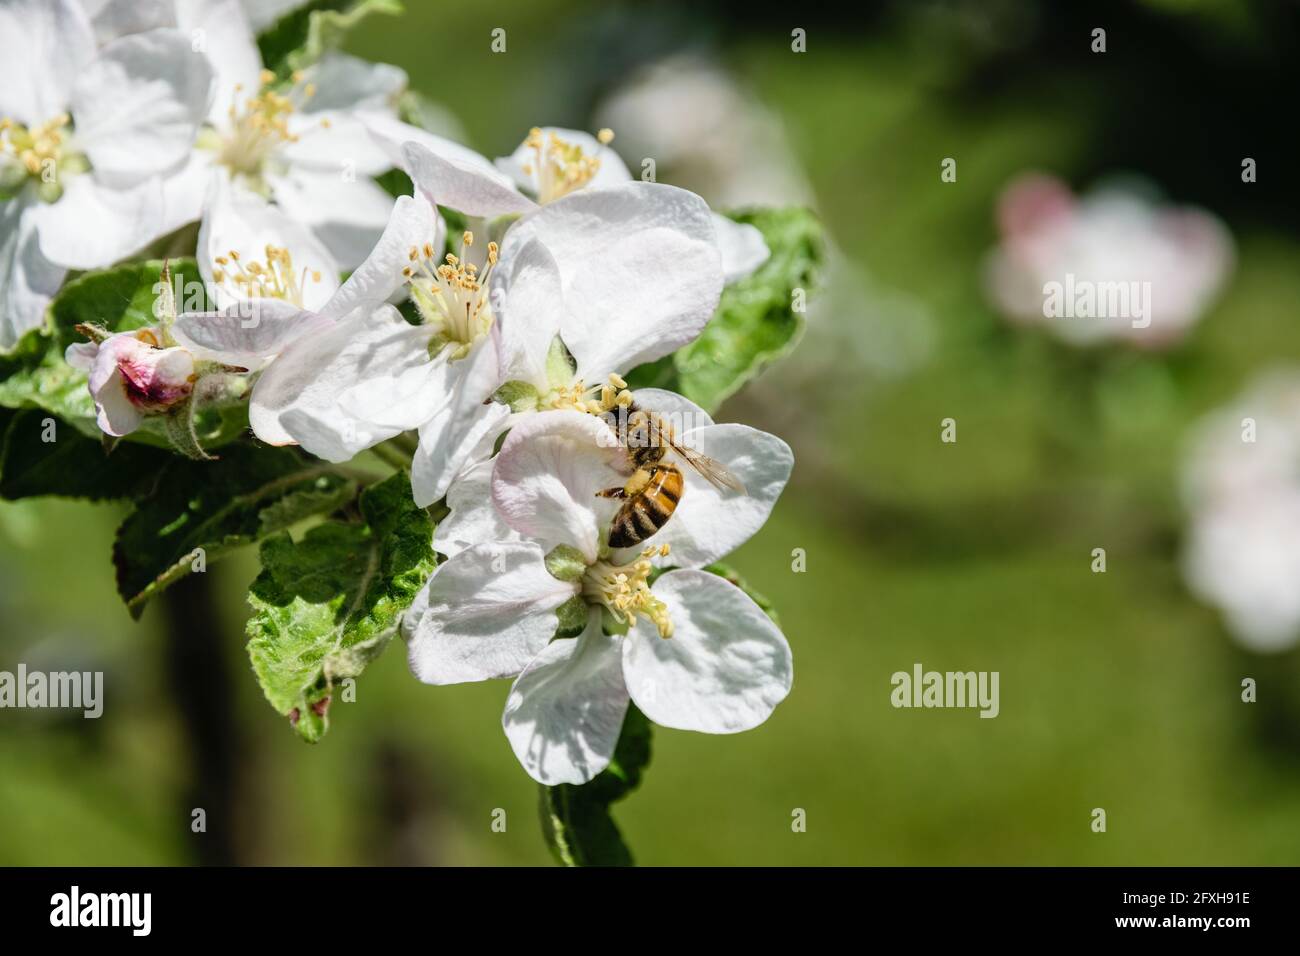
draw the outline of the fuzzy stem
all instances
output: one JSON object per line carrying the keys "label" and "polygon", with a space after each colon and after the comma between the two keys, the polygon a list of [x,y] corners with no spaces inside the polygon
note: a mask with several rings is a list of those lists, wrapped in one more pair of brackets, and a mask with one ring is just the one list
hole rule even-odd
{"label": "fuzzy stem", "polygon": [[407,454],[399,446],[392,444],[390,440],[374,446],[370,449],[376,456],[396,470],[405,470],[410,468],[412,460],[411,455]]}

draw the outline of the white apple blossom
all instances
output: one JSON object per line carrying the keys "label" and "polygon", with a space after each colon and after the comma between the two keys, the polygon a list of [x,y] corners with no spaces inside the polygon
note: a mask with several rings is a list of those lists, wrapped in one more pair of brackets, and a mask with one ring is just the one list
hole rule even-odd
{"label": "white apple blossom", "polygon": [[[444,241],[442,219],[422,197],[399,197],[388,226],[371,255],[327,301],[320,312],[334,323],[320,334],[294,344],[264,376],[250,411],[250,423],[259,437],[272,444],[299,443],[311,453],[331,461],[345,461],[362,450],[409,429],[419,427],[442,412],[444,421],[458,430],[490,427],[492,420],[479,423],[475,413],[495,387],[496,363],[491,310],[479,271],[457,261],[437,263]],[[385,301],[404,288],[409,291],[424,321],[413,326]],[[489,272],[496,259],[495,244],[489,244]],[[507,412],[498,405],[498,419]]]}
{"label": "white apple blossom", "polygon": [[201,274],[219,307],[254,298],[277,298],[308,310],[323,311],[340,285],[338,263],[318,237],[308,227],[287,215],[282,209],[228,178],[216,175],[211,181],[197,242],[197,258]]}
{"label": "white apple blossom", "polygon": [[[518,221],[507,233],[504,252],[517,266],[509,273],[497,273],[517,304],[502,316],[498,346],[498,398],[509,403],[516,415],[567,409],[599,415],[628,407],[633,399],[620,375],[695,340],[712,315],[722,288],[718,252],[699,247],[712,222],[706,206],[694,195],[672,187],[627,183],[607,189],[578,192]],[[454,472],[446,471],[437,491],[446,493],[452,513],[447,527],[459,528],[466,495],[455,492],[448,479],[471,479],[475,465],[490,453],[491,439],[509,422],[502,420],[494,431],[482,437],[472,453],[461,457]],[[673,393],[653,391],[641,406],[676,423],[704,424],[708,418],[702,410]],[[670,214],[690,222],[697,252],[664,244],[664,234],[653,237],[659,219]],[[633,243],[628,235],[615,242],[583,223],[597,209],[613,223],[624,221],[648,238]],[[640,208],[621,197],[644,197],[661,193],[660,208]],[[416,457],[417,487],[421,460]],[[484,414],[468,407],[466,414]]]}
{"label": "white apple blossom", "polygon": [[[709,212],[699,197],[674,187],[630,182],[608,189],[577,192],[511,224],[499,249],[490,242],[483,270],[470,261],[474,234],[465,234],[460,255],[441,256],[440,218],[431,203],[444,184],[435,156],[416,143],[405,147],[419,196],[400,199],[381,242],[338,292],[354,311],[327,340],[305,341],[290,349],[267,374],[266,399],[249,411],[256,432],[270,442],[296,441],[320,457],[338,461],[409,428],[420,430],[412,477],[416,502],[426,506],[444,495],[455,477],[490,453],[493,441],[507,425],[508,408],[489,399],[505,380],[523,381],[536,392],[534,406],[570,404],[587,389],[582,376],[599,388],[611,374],[671,352],[699,335],[717,304],[722,280]],[[405,286],[422,319],[420,326],[376,324],[367,309]],[[578,368],[549,362],[557,334],[572,345]]]}
{"label": "white apple blossom", "polygon": [[[513,534],[510,539],[475,543],[458,551],[436,569],[402,621],[412,670],[424,682],[436,685],[517,676],[502,718],[506,734],[525,769],[542,784],[583,783],[601,771],[610,761],[629,700],[662,726],[713,733],[735,733],[761,724],[788,692],[792,681],[791,651],[777,627],[743,591],[719,577],[698,569],[723,557],[761,527],[787,480],[793,463],[789,448],[775,437],[741,425],[705,425],[692,434],[692,446],[724,462],[748,487],[749,495],[725,497],[702,482],[685,493],[674,515],[643,549],[608,549],[608,524],[618,504],[596,493],[626,481],[627,453],[610,445],[611,431],[599,418],[573,410],[525,417],[512,429],[491,468],[491,503],[479,502],[477,508],[495,508],[498,517],[481,521],[481,531],[498,519]],[[558,607],[577,598],[587,607],[587,625],[581,637],[555,640]],[[672,566],[652,583],[657,566]]]}
{"label": "white apple blossom", "polygon": [[[613,138],[610,130],[603,130],[596,138],[582,131],[553,127],[539,127],[533,129],[511,156],[495,159],[496,167],[511,178],[517,187],[541,203],[549,202],[578,188],[599,189],[630,181],[632,177],[623,161],[609,145]],[[713,212],[713,222],[717,238],[725,281],[729,284],[752,274],[771,255],[761,234],[753,225],[736,222],[725,216]]]}
{"label": "white apple blossom", "polygon": [[[213,177],[198,239],[198,266],[218,306],[241,318],[240,330],[255,326],[270,303],[277,324],[310,330],[277,373],[260,375],[250,397],[250,425],[261,440],[278,445],[302,442],[316,454],[340,461],[401,431],[352,416],[337,401],[349,384],[328,373],[317,374],[318,366],[334,361],[382,375],[396,374],[413,334],[411,328],[386,301],[403,280],[399,273],[387,278],[366,264],[341,286],[336,261],[315,234],[275,205],[237,183],[219,176]],[[374,253],[379,256],[410,235],[428,233],[441,246],[442,223],[422,200],[401,197],[395,206],[392,229],[383,236]],[[188,335],[203,336],[197,315],[183,325]],[[311,410],[334,409],[330,423],[319,425]],[[237,353],[242,347],[237,329],[226,346]],[[278,350],[292,346],[288,338],[277,340]],[[226,356],[231,364],[242,364],[232,356]]]}
{"label": "white apple blossom", "polygon": [[[504,520],[492,501],[492,478],[496,461],[484,459],[464,471],[447,492],[446,504],[450,512],[438,523],[434,538],[435,551],[451,557],[471,546],[487,542],[524,540]],[[682,467],[684,490],[676,514],[688,514],[687,523],[671,523],[656,540],[667,541],[675,549],[674,556],[686,559],[705,557],[717,549],[685,539],[685,535],[696,523],[689,518],[695,511],[704,511],[737,529],[745,529],[746,538],[763,525],[773,503],[760,492],[736,494],[720,489],[690,467]],[[683,397],[668,390],[641,388],[630,394],[637,406],[650,411],[673,429],[675,442],[727,465],[733,457],[746,458],[750,439],[762,441],[769,437],[731,424],[717,426],[706,411]],[[591,409],[572,407],[555,410],[566,415],[581,411],[606,424],[627,425],[614,417],[596,416]],[[776,461],[786,456],[784,443],[776,443],[771,449]],[[610,456],[618,467],[627,467],[619,454]],[[618,433],[611,431],[610,447],[617,446]],[[511,417],[516,426],[526,416],[521,414]]]}
{"label": "white apple blossom", "polygon": [[167,232],[163,181],[185,164],[212,96],[214,74],[205,58],[193,54],[188,39],[176,30],[156,29],[115,40],[98,49],[86,12],[73,0],[0,0],[0,31],[6,46],[0,65],[0,226],[0,349],[11,347],[21,335],[41,322],[43,310],[67,270],[104,267],[136,251]]}
{"label": "white apple blossom", "polygon": [[1257,379],[1238,400],[1208,416],[1196,429],[1183,474],[1184,496],[1189,515],[1183,560],[1184,574],[1191,590],[1203,600],[1221,609],[1232,634],[1249,650],[1272,653],[1293,647],[1300,638],[1300,540],[1300,424],[1300,370],[1275,370]]}
{"label": "white apple blossom", "polygon": [[[1224,226],[1210,214],[1195,208],[1162,206],[1123,188],[1101,188],[1080,199],[1063,183],[1050,176],[1031,174],[1012,182],[999,201],[998,216],[1001,243],[989,261],[988,280],[993,302],[1015,322],[1043,325],[1070,344],[1087,345],[1108,340],[1124,340],[1144,348],[1165,348],[1181,339],[1210,305],[1230,271],[1233,257],[1231,237]],[[1050,286],[1057,285],[1068,299],[1071,290],[1094,297],[1092,308],[1076,309],[1073,302],[1063,302],[1060,311],[1050,306]],[[1108,288],[1119,285],[1148,301],[1131,302],[1125,314],[1110,314]]]}
{"label": "white apple blossom", "polygon": [[[487,218],[513,214],[528,214],[542,206],[581,190],[599,190],[630,182],[634,179],[623,161],[610,146],[614,134],[606,128],[594,136],[583,131],[554,127],[535,127],[510,156],[497,158],[494,162],[455,142],[393,120],[373,116],[366,120],[377,141],[385,148],[393,162],[428,185],[428,198],[435,204],[462,211],[470,216]],[[755,271],[771,255],[758,229],[715,213],[712,217],[726,283],[737,281]],[[422,149],[411,151],[405,144],[416,142]]]}
{"label": "white apple blossom", "polygon": [[93,13],[97,34],[106,37],[127,35],[156,26],[175,27],[214,70],[217,85],[205,127],[187,164],[165,183],[168,232],[200,218],[214,173],[276,202],[288,216],[313,230],[342,268],[353,268],[366,256],[386,223],[393,200],[371,177],[391,167],[360,121],[368,113],[380,119],[394,114],[396,99],[406,86],[406,75],[400,69],[333,52],[284,83],[263,66],[248,13],[238,0],[83,0]]}

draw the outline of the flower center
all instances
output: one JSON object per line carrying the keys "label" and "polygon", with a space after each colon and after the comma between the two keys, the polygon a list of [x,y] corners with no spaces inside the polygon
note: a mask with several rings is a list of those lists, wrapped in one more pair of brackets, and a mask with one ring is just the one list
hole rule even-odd
{"label": "flower center", "polygon": [[588,387],[580,378],[566,385],[558,385],[540,399],[539,408],[546,410],[574,410],[595,415],[601,415],[614,409],[631,405],[633,398],[625,380],[619,375],[611,373],[606,384]]}
{"label": "flower center", "polygon": [[447,253],[441,263],[437,262],[432,244],[410,248],[408,255],[410,264],[403,269],[414,302],[424,322],[435,329],[435,336],[430,346],[431,354],[449,343],[456,345],[454,358],[463,357],[474,343],[489,331],[493,319],[487,281],[492,269],[498,261],[498,245],[489,241],[487,248],[487,263],[481,274],[475,264],[466,261],[466,252],[474,243],[473,232],[465,231],[462,237],[461,255]]}
{"label": "flower center", "polygon": [[[538,201],[543,204],[559,198],[589,183],[599,170],[601,163],[599,154],[589,155],[578,145],[564,140],[553,132],[548,134],[535,127],[530,132],[523,144],[534,152],[534,160],[522,167],[526,175],[536,175],[538,186]],[[613,141],[614,135],[610,129],[601,129],[596,137],[603,146]]]}
{"label": "flower center", "polygon": [[304,308],[304,294],[308,281],[318,283],[322,280],[319,271],[304,267],[300,273],[296,272],[289,249],[268,244],[265,248],[265,261],[252,260],[245,265],[239,251],[231,250],[227,255],[215,257],[218,268],[213,271],[213,280],[240,298],[275,298],[287,301],[300,308]]}
{"label": "flower center", "polygon": [[[262,188],[262,172],[271,153],[282,144],[299,142],[301,136],[289,130],[289,119],[315,92],[315,84],[303,83],[302,72],[296,71],[292,77],[293,83],[285,93],[273,88],[276,78],[271,70],[263,70],[260,76],[261,85],[256,94],[242,97],[243,84],[236,85],[234,98],[228,109],[229,129],[223,137],[210,130],[201,140],[201,144],[216,149],[218,162],[228,167],[232,173],[246,178],[254,188]],[[321,119],[321,126],[328,129],[329,119]]]}
{"label": "flower center", "polygon": [[146,347],[142,350],[122,354],[117,363],[126,397],[137,407],[147,412],[163,412],[190,396],[196,379],[192,357],[180,347],[164,348],[152,329],[141,329],[133,336]]}
{"label": "flower center", "polygon": [[599,560],[588,568],[582,579],[582,595],[589,603],[601,605],[614,617],[631,627],[635,624],[638,615],[646,617],[655,625],[662,638],[672,637],[673,627],[666,605],[653,595],[648,580],[653,570],[652,557],[669,555],[669,545],[648,546],[635,561],[626,565],[616,565],[604,560]]}
{"label": "flower center", "polygon": [[29,179],[37,182],[38,196],[48,202],[56,202],[62,193],[60,178],[63,173],[84,171],[89,168],[84,156],[67,150],[65,146],[71,134],[71,117],[65,112],[46,122],[30,128],[10,118],[0,118],[0,157],[4,157],[9,161],[0,165],[0,198],[9,193],[15,192]]}

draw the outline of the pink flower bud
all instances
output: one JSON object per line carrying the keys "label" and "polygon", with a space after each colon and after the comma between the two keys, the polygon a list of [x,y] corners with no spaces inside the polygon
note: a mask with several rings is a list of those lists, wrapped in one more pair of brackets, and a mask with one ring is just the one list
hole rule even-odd
{"label": "pink flower bud", "polygon": [[68,363],[89,371],[89,389],[96,403],[98,425],[107,434],[118,436],[127,434],[137,428],[145,415],[165,412],[189,398],[196,378],[193,357],[186,349],[178,347],[161,348],[157,332],[151,328],[113,335],[101,343],[78,344],[70,347],[67,354]]}

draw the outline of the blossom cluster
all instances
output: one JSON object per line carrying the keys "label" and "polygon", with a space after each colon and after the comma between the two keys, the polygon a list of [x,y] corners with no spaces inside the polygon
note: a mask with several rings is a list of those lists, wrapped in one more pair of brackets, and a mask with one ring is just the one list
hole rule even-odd
{"label": "blossom cluster", "polygon": [[[182,452],[204,459],[192,417],[204,407],[246,403],[251,432],[265,445],[293,445],[335,464],[403,435],[412,440],[411,485],[417,506],[447,505],[433,544],[444,558],[401,622],[414,674],[429,684],[514,677],[503,721],[507,736],[528,773],[543,783],[582,783],[609,764],[630,701],[660,725],[718,733],[746,730],[764,721],[791,687],[790,647],[765,612],[734,583],[705,570],[761,528],[790,474],[793,456],[782,440],[743,425],[714,423],[704,410],[668,391],[628,389],[624,375],[695,340],[712,317],[724,286],[753,272],[770,255],[759,230],[714,213],[698,195],[669,185],[635,180],[611,146],[613,133],[534,127],[511,155],[494,159],[403,121],[396,106],[406,80],[400,70],[333,52],[286,76],[264,68],[244,7],[235,0],[146,3],[2,0],[0,23],[8,51],[0,74],[0,348],[8,348],[44,321],[45,308],[71,271],[108,268],[198,224],[192,246],[211,306],[189,311],[165,289],[156,325],[124,332],[86,324],[65,361],[86,372],[100,430],[115,439],[160,422]],[[373,179],[393,168],[409,176],[413,194],[394,198]],[[576,636],[555,636],[565,619]]]}

